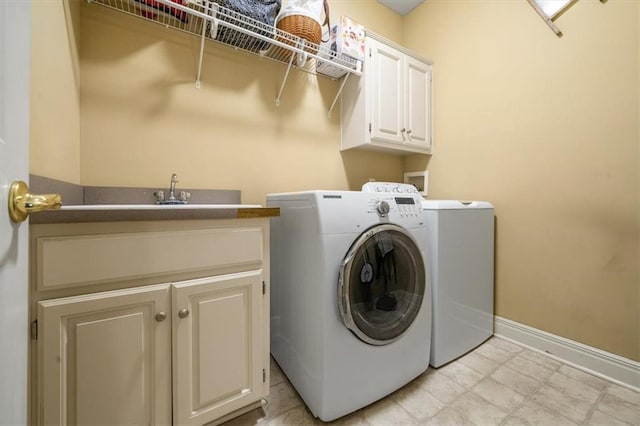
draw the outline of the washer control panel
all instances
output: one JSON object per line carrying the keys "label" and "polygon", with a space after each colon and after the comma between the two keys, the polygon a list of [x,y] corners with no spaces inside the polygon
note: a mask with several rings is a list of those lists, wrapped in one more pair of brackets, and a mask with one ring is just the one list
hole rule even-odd
{"label": "washer control panel", "polygon": [[395,196],[394,197],[394,201],[398,211],[401,217],[418,217],[422,210],[421,199],[420,197],[412,196],[403,196],[400,194]]}
{"label": "washer control panel", "polygon": [[364,192],[393,193],[397,193],[412,194],[420,195],[416,187],[410,184],[403,183],[385,182],[377,182],[368,182],[363,185],[361,190]]}
{"label": "washer control panel", "polygon": [[421,202],[422,198],[418,190],[412,185],[403,183],[385,182],[368,182],[363,185],[362,192],[376,193],[380,196],[372,200],[369,207],[369,213],[376,213],[381,217],[388,217],[390,213],[395,214],[399,214],[400,218],[417,218],[420,214],[422,210]]}
{"label": "washer control panel", "polygon": [[412,196],[408,194],[380,194],[380,197],[373,198],[369,203],[369,213],[374,213],[381,217],[386,217],[392,214],[400,213],[400,217],[417,217],[422,211],[422,203],[420,198]]}
{"label": "washer control panel", "polygon": [[400,218],[418,217],[422,211],[421,197],[410,194],[392,194],[380,193],[378,197],[372,197],[369,203],[368,212],[371,213],[376,214],[380,217],[387,217],[391,214],[399,214]]}

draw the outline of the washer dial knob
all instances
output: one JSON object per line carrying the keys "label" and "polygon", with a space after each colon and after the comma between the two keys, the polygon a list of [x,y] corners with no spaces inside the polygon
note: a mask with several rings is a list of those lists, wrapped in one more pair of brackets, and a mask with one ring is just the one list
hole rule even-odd
{"label": "washer dial knob", "polygon": [[390,209],[390,207],[387,201],[381,200],[376,203],[376,209],[379,216],[385,216],[389,213]]}

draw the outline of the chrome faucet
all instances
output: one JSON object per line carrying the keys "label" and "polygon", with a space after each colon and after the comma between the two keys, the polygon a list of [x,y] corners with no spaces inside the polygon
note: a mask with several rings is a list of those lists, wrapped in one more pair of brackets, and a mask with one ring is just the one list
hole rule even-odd
{"label": "chrome faucet", "polygon": [[172,174],[171,179],[169,191],[168,201],[174,201],[176,200],[175,195],[175,186],[178,181],[177,177],[176,173]]}
{"label": "chrome faucet", "polygon": [[176,197],[176,192],[175,188],[178,181],[177,175],[175,173],[171,175],[171,180],[167,199],[165,196],[165,191],[160,190],[153,193],[156,198],[156,204],[187,204],[188,200],[191,195],[189,192],[183,191],[179,191],[178,197]]}

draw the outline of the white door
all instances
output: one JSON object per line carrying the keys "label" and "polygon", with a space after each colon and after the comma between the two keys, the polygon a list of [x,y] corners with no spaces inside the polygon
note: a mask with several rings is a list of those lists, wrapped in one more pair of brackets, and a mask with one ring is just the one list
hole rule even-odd
{"label": "white door", "polygon": [[9,187],[14,180],[28,181],[29,96],[30,24],[30,1],[12,1],[0,0],[0,340],[2,348],[0,352],[0,424],[13,425],[23,425],[27,423],[27,386],[28,302],[27,272],[28,254],[27,250],[28,236],[27,222],[17,225],[10,220],[7,207]]}

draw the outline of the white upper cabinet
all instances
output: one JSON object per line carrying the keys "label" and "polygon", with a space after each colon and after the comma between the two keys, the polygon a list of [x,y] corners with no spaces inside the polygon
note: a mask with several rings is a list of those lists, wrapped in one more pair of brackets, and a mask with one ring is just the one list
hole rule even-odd
{"label": "white upper cabinet", "polygon": [[354,148],[376,149],[401,153],[431,153],[431,65],[383,42],[370,36],[367,39],[367,51],[362,78],[347,80],[342,99],[342,150]]}

